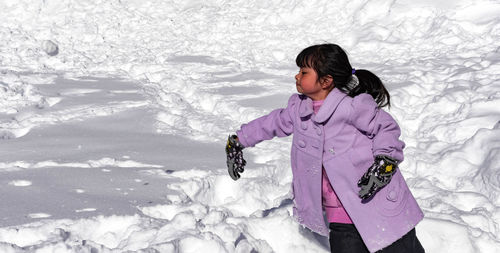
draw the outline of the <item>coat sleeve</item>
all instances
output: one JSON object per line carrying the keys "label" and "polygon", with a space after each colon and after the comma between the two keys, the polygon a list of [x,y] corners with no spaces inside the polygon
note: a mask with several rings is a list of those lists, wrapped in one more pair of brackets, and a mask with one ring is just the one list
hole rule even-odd
{"label": "coat sleeve", "polygon": [[252,147],[262,141],[271,139],[276,136],[281,137],[289,136],[293,131],[293,118],[295,105],[298,104],[299,99],[296,93],[289,98],[287,107],[274,110],[267,115],[258,118],[242,125],[240,129],[236,133],[241,144],[245,147]]}
{"label": "coat sleeve", "polygon": [[352,113],[350,116],[351,123],[361,132],[373,140],[373,155],[385,155],[393,158],[399,161],[403,161],[404,157],[403,150],[405,143],[399,139],[401,132],[400,127],[391,115],[379,108],[373,98],[368,94],[361,94],[353,98],[352,103]]}

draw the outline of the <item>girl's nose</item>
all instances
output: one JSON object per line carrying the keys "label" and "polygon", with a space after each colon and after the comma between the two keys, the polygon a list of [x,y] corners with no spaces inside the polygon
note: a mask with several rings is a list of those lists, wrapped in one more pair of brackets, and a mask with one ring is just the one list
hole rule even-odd
{"label": "girl's nose", "polygon": [[295,77],[296,82],[298,79],[299,74],[296,74]]}

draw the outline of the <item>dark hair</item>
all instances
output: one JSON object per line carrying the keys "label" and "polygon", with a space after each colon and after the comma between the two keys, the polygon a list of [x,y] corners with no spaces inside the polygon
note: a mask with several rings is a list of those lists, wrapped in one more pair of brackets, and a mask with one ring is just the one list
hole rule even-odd
{"label": "dark hair", "polygon": [[364,69],[356,70],[354,74],[359,79],[359,84],[353,86],[353,69],[349,62],[347,55],[341,47],[335,44],[321,44],[311,46],[301,51],[296,58],[296,63],[299,68],[306,67],[313,68],[316,72],[319,79],[328,75],[332,76],[335,87],[352,97],[364,93],[370,94],[375,100],[379,107],[390,106],[390,95],[380,79],[376,75],[369,71]]}

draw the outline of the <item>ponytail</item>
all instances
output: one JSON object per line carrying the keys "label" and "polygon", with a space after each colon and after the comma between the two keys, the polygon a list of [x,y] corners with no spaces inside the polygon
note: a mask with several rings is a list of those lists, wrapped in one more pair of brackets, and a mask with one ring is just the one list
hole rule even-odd
{"label": "ponytail", "polygon": [[363,93],[366,93],[371,95],[379,107],[390,106],[390,95],[380,79],[374,74],[367,70],[356,70],[351,67],[346,53],[341,47],[335,44],[322,44],[311,46],[301,51],[295,60],[298,67],[309,67],[314,69],[318,76],[318,80],[323,77],[328,75],[332,76],[335,87],[349,95],[351,98]]}
{"label": "ponytail", "polygon": [[376,75],[369,71],[361,69],[362,70],[355,70],[354,74],[358,80],[358,85],[353,86],[351,89],[346,90],[348,95],[352,97],[356,96],[363,93],[367,93],[371,95],[379,107],[379,108],[387,106],[390,108],[390,95],[380,79]]}

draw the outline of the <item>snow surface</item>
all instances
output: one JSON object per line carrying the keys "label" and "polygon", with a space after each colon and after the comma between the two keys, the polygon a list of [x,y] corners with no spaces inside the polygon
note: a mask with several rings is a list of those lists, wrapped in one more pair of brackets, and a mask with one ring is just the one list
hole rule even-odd
{"label": "snow surface", "polygon": [[390,112],[402,126],[406,158],[401,168],[426,217],[417,227],[417,235],[428,252],[498,252],[500,248],[500,42],[500,2],[496,0],[456,1],[364,0],[257,1],[191,0],[178,1],[100,0],[1,0],[0,5],[0,110],[0,252],[329,252],[328,241],[297,224],[291,216],[289,152],[291,139],[275,139],[246,150],[245,156],[249,163],[243,177],[235,183],[226,175],[224,145],[228,134],[235,131],[241,124],[286,104],[287,99],[294,91],[295,55],[307,46],[328,41],[339,44],[347,50],[355,69],[366,68],[378,74],[390,90],[393,105]]}

